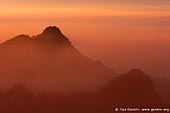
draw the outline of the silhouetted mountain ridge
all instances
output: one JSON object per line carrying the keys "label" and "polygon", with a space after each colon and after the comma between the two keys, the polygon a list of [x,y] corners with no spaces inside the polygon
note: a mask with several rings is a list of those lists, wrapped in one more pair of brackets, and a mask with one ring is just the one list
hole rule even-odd
{"label": "silhouetted mountain ridge", "polygon": [[[162,105],[161,99],[156,90],[150,76],[139,69],[133,69],[126,73],[118,76],[118,74],[99,61],[96,61],[80,53],[72,44],[66,36],[64,36],[59,28],[55,26],[49,26],[40,34],[32,37],[23,34],[15,37],[1,44],[0,45],[0,89],[7,90],[5,93],[0,90],[0,112],[5,113],[57,113],[55,112],[64,113],[69,113],[67,112],[76,113],[110,113],[114,112],[114,107],[139,107],[154,108]],[[167,96],[167,92],[165,96]]]}
{"label": "silhouetted mountain ridge", "polygon": [[60,45],[71,45],[71,43],[67,37],[63,35],[60,29],[55,26],[52,26],[48,27],[44,30],[42,34],[36,36],[35,39],[38,39],[36,40],[40,41],[48,43],[46,42],[50,43],[49,42]]}
{"label": "silhouetted mountain ridge", "polygon": [[121,106],[122,103],[124,103],[124,105],[130,106],[134,106],[138,107],[143,106],[145,107],[150,106],[152,105],[154,108],[157,104],[158,106],[161,102],[161,99],[157,92],[151,79],[150,80],[150,76],[146,74],[142,71],[138,69],[133,69],[126,73],[112,79],[103,87],[98,91],[102,93],[100,94],[106,95],[109,97],[113,95],[115,96],[113,97],[117,97],[112,100],[118,103],[114,103],[118,106]]}
{"label": "silhouetted mountain ridge", "polygon": [[20,84],[17,84],[15,85],[6,92],[6,93],[8,96],[12,96],[16,98],[16,96],[19,98],[23,97],[21,96],[26,96],[24,98],[28,96],[33,96],[34,95],[31,90],[24,86]]}
{"label": "silhouetted mountain ridge", "polygon": [[141,71],[137,69],[133,69],[127,73],[120,76],[116,77],[111,80],[105,85],[99,89],[94,92],[81,92],[68,93],[64,94],[60,92],[52,93],[43,93],[38,95],[34,95],[29,89],[22,85],[18,84],[9,89],[5,95],[6,95],[4,99],[6,100],[8,104],[1,104],[6,107],[3,107],[0,106],[0,110],[1,110],[2,107],[5,111],[10,111],[10,113],[30,113],[28,112],[35,113],[45,113],[43,112],[54,113],[58,112],[67,113],[69,112],[74,113],[81,113],[79,112],[88,113],[111,113],[115,112],[114,108],[118,107],[133,108],[144,108],[163,107],[159,96],[155,90],[153,86],[153,84],[148,75]]}
{"label": "silhouetted mountain ridge", "polygon": [[[58,27],[54,26],[46,27],[41,34],[31,37],[27,35],[19,35],[1,44],[0,45],[0,59],[1,65],[0,74],[6,75],[0,78],[0,88],[7,88],[11,87],[15,84],[22,83],[26,86],[36,91],[41,90],[41,91],[48,90],[72,91],[73,90],[87,90],[91,89],[92,90],[96,89],[100,86],[105,84],[112,77],[118,74],[112,70],[99,61],[95,61],[79,52],[71,43],[67,37],[63,35],[61,31]],[[10,78],[11,82],[4,82],[9,80]]]}
{"label": "silhouetted mountain ridge", "polygon": [[29,41],[34,42],[38,42],[35,44],[40,43],[47,44],[47,43],[52,45],[52,44],[57,46],[61,45],[64,46],[68,45],[66,46],[71,46],[71,43],[67,37],[63,35],[63,34],[60,29],[55,26],[51,26],[46,28],[45,28],[42,33],[36,36],[29,37],[31,36],[24,34],[22,34],[17,36],[11,39],[4,42],[3,44],[18,42],[25,42],[23,41],[27,42]]}

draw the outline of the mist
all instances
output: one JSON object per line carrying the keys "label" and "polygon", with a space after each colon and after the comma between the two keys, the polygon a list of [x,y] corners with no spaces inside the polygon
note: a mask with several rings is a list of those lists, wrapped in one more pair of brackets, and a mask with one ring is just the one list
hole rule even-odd
{"label": "mist", "polygon": [[4,90],[8,89],[16,84],[21,84],[26,86],[35,92],[53,92],[57,91],[64,92],[87,91],[93,91],[104,85],[107,82],[113,77],[118,74],[114,71],[107,67],[99,61],[94,61],[88,57],[80,53],[77,49],[72,46],[70,41],[62,34],[60,30],[55,27],[49,27],[44,30],[42,34],[36,36],[30,37],[26,35],[20,35],[12,39],[5,42],[0,45],[0,60],[1,64],[0,75],[0,88],[4,89]]}

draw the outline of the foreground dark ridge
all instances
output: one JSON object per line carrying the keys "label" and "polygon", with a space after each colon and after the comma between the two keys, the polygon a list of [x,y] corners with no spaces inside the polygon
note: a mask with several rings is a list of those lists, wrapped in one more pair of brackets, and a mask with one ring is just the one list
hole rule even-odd
{"label": "foreground dark ridge", "polygon": [[0,102],[0,109],[3,113],[5,111],[8,113],[10,110],[10,113],[56,113],[60,112],[65,113],[71,112],[70,113],[106,113],[111,113],[115,112],[113,108],[120,107],[140,108],[167,107],[164,105],[162,105],[161,100],[155,89],[153,84],[151,80],[148,75],[141,71],[133,69],[129,72],[118,77],[113,78],[110,82],[96,91],[92,93],[83,92],[62,94],[61,92],[51,93],[43,93],[39,95],[34,95],[34,93],[29,89],[24,86],[19,84],[14,86],[11,88],[5,93],[4,94],[1,90],[0,97],[1,101]]}

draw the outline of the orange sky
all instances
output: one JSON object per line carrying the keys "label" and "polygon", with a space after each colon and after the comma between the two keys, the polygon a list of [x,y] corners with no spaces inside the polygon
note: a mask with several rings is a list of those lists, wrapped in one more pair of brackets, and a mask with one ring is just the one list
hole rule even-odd
{"label": "orange sky", "polygon": [[[66,36],[70,37],[70,39],[74,44],[78,48],[85,54],[92,57],[92,58],[102,60],[106,64],[111,67],[120,72],[126,71],[130,68],[134,67],[138,67],[155,74],[154,70],[150,69],[154,63],[150,62],[149,58],[154,57],[155,62],[158,62],[154,65],[158,65],[161,64],[157,60],[161,58],[166,60],[170,55],[166,55],[170,48],[167,49],[168,41],[170,41],[170,0],[87,0],[86,2],[82,0],[64,0],[60,1],[52,0],[12,0],[0,0],[0,40],[1,42],[10,38],[16,35],[23,33],[34,35],[41,32],[46,26],[53,25],[60,27]],[[168,74],[163,69],[160,73],[164,72],[164,74]],[[148,62],[147,66],[142,62]],[[141,53],[136,54],[140,49]],[[163,51],[168,50],[165,52]]]}
{"label": "orange sky", "polygon": [[[141,24],[138,20],[142,20],[142,26],[145,24],[147,24],[145,27],[151,25],[148,25],[147,21],[152,21],[148,24],[158,24],[157,21],[167,21],[170,16],[170,2],[166,0],[154,0],[154,2],[151,0],[143,0],[141,3],[141,0],[97,0],[99,1],[93,0],[88,0],[85,2],[82,0],[64,0],[60,1],[50,0],[21,0],[0,0],[1,4],[0,5],[0,26],[1,24],[0,32],[4,32],[0,34],[0,41],[5,40],[19,33],[28,33],[32,35],[40,31],[44,27],[50,25],[56,25],[62,28],[64,32],[69,32],[69,35],[76,35],[80,33],[71,33],[75,31],[82,32],[83,28],[87,28],[89,29],[88,33],[92,31],[88,27],[94,27],[93,29],[98,31],[102,30],[103,26],[105,27],[106,33],[108,28],[113,30],[116,23],[116,28],[121,29],[123,20],[123,24],[130,24],[132,27],[132,24]],[[114,37],[111,33],[109,37]],[[87,35],[81,33],[82,36]],[[17,29],[21,27],[23,29]],[[87,36],[91,38],[91,35]],[[93,38],[97,38],[94,35]],[[71,28],[74,27],[74,29]]]}

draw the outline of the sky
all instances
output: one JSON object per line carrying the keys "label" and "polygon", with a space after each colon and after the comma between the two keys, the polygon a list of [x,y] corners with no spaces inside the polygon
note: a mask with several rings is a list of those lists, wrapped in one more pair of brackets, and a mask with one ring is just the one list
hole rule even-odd
{"label": "sky", "polygon": [[85,0],[87,1],[81,0],[0,0],[0,43],[15,36],[19,34],[23,34],[35,35],[42,32],[44,28],[51,25],[55,25],[59,27],[63,32],[81,52],[90,57],[96,60],[101,60],[102,62],[116,71],[122,73],[127,71],[132,68],[139,68],[153,75],[166,76],[167,78],[170,74],[168,67],[170,64],[169,56],[170,58],[170,49],[169,45],[170,41],[170,0]]}

